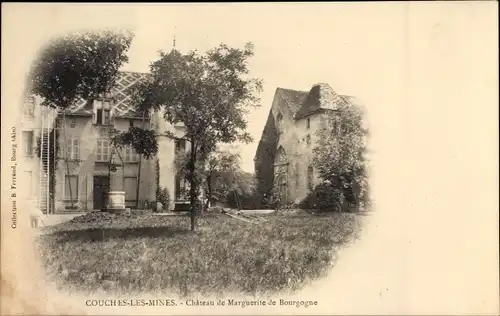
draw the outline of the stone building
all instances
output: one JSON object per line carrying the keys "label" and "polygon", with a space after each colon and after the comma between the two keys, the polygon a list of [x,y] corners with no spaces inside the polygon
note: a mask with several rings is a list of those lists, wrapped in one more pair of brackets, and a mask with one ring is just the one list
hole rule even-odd
{"label": "stone building", "polygon": [[18,201],[22,202],[23,206],[33,209],[39,205],[40,196],[39,187],[44,178],[40,171],[40,161],[37,157],[36,152],[36,139],[40,139],[41,123],[40,117],[44,117],[48,119],[47,128],[52,129],[56,113],[53,109],[38,106],[40,100],[32,96],[23,99],[21,114],[21,119],[18,126],[17,139],[16,143],[18,144],[17,153],[19,170],[18,174],[19,182],[21,190],[17,190]]}
{"label": "stone building", "polygon": [[[120,72],[115,85],[109,93],[96,100],[78,100],[64,116],[60,114],[56,117],[54,110],[50,116],[39,114],[48,110],[40,105],[41,99],[31,97],[31,104],[25,104],[25,108],[34,109],[33,113],[24,115],[24,122],[34,122],[23,133],[23,147],[30,156],[26,165],[26,181],[30,181],[32,198],[44,209],[48,187],[44,185],[47,173],[34,151],[44,134],[40,131],[49,131],[55,127],[58,132],[57,140],[59,149],[55,160],[55,212],[63,212],[72,210],[89,211],[105,208],[106,193],[111,189],[125,192],[126,207],[148,208],[156,201],[156,187],[167,188],[170,196],[168,210],[173,210],[178,203],[186,203],[183,193],[184,181],[176,176],[174,161],[176,153],[187,150],[186,141],[182,139],[184,135],[184,128],[182,124],[169,124],[163,118],[162,113],[156,112],[145,118],[131,106],[130,89],[149,74],[132,72]],[[150,160],[138,156],[132,148],[115,149],[110,145],[110,132],[113,128],[122,131],[127,131],[131,125],[155,130],[158,143],[158,155]],[[175,139],[164,136],[167,130],[175,134]],[[110,163],[117,165],[115,170],[109,169]],[[53,151],[56,146],[50,144],[48,150]],[[49,166],[53,167],[54,161],[50,161]],[[32,173],[28,180],[28,170]]]}
{"label": "stone building", "polygon": [[258,189],[261,195],[269,195],[274,185],[282,203],[299,203],[319,181],[317,173],[313,165],[313,149],[317,143],[317,131],[328,124],[327,114],[335,112],[339,104],[353,101],[352,97],[338,94],[326,83],[315,84],[309,91],[299,91],[281,88],[277,88],[267,120],[254,158],[256,175],[258,183]]}

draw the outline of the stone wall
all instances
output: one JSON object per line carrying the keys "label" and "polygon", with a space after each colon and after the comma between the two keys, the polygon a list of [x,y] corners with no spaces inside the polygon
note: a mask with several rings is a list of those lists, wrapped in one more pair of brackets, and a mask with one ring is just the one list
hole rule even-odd
{"label": "stone wall", "polygon": [[[280,100],[279,97],[275,97],[255,158],[255,169],[258,182],[258,188],[259,192],[268,192],[275,184],[274,178],[277,171],[274,166],[277,151],[280,147],[284,152],[287,163],[287,202],[299,203],[305,197],[309,191],[308,180],[308,167],[313,165],[313,149],[316,145],[317,141],[317,132],[324,124],[324,113],[320,111],[299,120],[294,120],[294,114],[285,103]],[[313,186],[319,182],[316,170],[313,169]],[[281,116],[281,120],[277,119]]]}

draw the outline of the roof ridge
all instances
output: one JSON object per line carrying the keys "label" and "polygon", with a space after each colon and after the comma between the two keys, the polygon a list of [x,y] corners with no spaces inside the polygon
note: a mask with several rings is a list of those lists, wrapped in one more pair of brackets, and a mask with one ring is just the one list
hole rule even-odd
{"label": "roof ridge", "polygon": [[[290,111],[294,117],[301,106],[303,102],[302,98],[307,96],[307,92],[289,89],[281,88],[278,87],[276,90],[275,95],[279,97],[279,98],[286,106]],[[292,96],[290,100],[290,95]]]}
{"label": "roof ridge", "polygon": [[151,75],[151,73],[149,72],[132,71],[124,70],[120,70],[117,72],[122,73],[132,73],[146,75]]}
{"label": "roof ridge", "polygon": [[308,91],[299,90],[288,88],[277,87],[276,91],[277,90],[282,90],[291,91],[304,93],[308,93]]}

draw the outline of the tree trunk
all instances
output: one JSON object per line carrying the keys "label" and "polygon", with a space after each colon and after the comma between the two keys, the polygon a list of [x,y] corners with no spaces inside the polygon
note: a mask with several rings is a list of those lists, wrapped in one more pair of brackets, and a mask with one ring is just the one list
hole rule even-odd
{"label": "tree trunk", "polygon": [[[142,155],[139,156],[138,169],[137,179],[136,192],[136,209],[139,209],[139,202],[140,184],[141,173],[142,161]],[[141,126],[142,129],[144,129],[145,125],[145,111],[143,111]]]}
{"label": "tree trunk", "polygon": [[207,196],[207,210],[212,204],[212,195],[211,176],[210,176],[206,178],[207,184]]}
{"label": "tree trunk", "polygon": [[196,211],[197,204],[198,195],[197,197],[198,189],[196,175],[195,173],[196,169],[196,145],[194,140],[191,140],[191,148],[189,165],[190,181],[190,211],[191,227],[191,231],[195,231],[196,225]]}
{"label": "tree trunk", "polygon": [[[64,126],[63,128],[64,136],[65,156],[64,154],[66,164],[67,174],[68,178],[71,175],[69,165],[69,161],[67,149],[67,140],[66,127],[67,129],[66,122],[66,110],[64,110],[63,113],[63,118]],[[69,181],[69,187],[70,199],[71,207],[73,210],[74,206],[73,195],[72,191],[71,180],[67,180]],[[71,147],[71,149],[73,145],[72,143]],[[49,141],[50,143],[50,138]]]}

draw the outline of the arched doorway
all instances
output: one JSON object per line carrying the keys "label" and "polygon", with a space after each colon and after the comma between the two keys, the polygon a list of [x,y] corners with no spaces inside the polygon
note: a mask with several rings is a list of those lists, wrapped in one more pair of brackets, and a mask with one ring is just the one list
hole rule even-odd
{"label": "arched doorway", "polygon": [[281,205],[287,204],[288,200],[288,165],[289,165],[285,150],[280,146],[277,151],[275,159],[274,168],[274,179],[275,179],[274,183],[276,190],[278,200]]}

